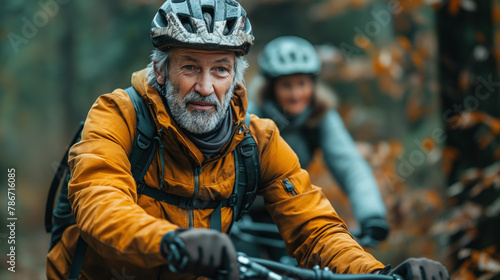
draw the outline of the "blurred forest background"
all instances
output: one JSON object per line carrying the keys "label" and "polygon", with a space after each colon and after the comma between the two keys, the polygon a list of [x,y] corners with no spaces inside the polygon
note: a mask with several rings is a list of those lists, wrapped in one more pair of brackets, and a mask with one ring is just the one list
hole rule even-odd
{"label": "blurred forest background", "polygon": [[[266,42],[281,34],[302,36],[316,45],[323,62],[322,78],[336,93],[339,111],[362,153],[373,168],[389,212],[391,227],[390,237],[376,248],[366,248],[380,260],[395,266],[407,257],[429,257],[443,262],[456,279],[500,279],[500,146],[499,64],[500,60],[500,0],[241,0],[253,25],[256,42],[248,57],[251,66],[246,74],[247,86],[257,76],[256,57]],[[0,279],[45,279],[45,259],[50,238],[43,228],[44,210],[49,184],[71,137],[98,95],[129,86],[131,73],[146,66],[152,46],[149,37],[150,21],[163,1],[149,0],[99,1],[42,0],[38,1],[5,0],[0,11],[1,68],[0,81],[0,220],[7,221],[7,168],[16,168],[17,265],[15,273],[8,272],[6,261],[8,232],[6,226],[0,226]],[[349,209],[349,203],[337,187],[318,156],[310,167],[313,182],[322,187],[339,213],[354,230],[357,226]]]}

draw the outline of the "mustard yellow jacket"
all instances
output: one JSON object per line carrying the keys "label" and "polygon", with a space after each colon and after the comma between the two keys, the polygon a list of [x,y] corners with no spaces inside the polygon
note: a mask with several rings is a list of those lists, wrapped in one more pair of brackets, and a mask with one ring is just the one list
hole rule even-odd
{"label": "mustard yellow jacket", "polygon": [[[80,279],[188,279],[194,277],[187,275],[176,275],[167,270],[167,262],[160,252],[160,240],[165,233],[180,227],[210,228],[210,216],[214,209],[196,210],[187,210],[137,194],[135,181],[131,175],[129,157],[136,132],[136,114],[130,98],[123,90],[119,89],[99,97],[89,112],[82,135],[82,141],[70,148],[69,159],[72,178],[69,185],[69,198],[77,224],[67,229],[61,240],[49,253],[47,259],[47,279],[67,279],[76,241],[80,233],[88,246]],[[301,266],[310,267],[316,264],[327,266],[336,273],[366,273],[385,267],[361,248],[347,231],[346,227],[320,189],[311,184],[308,173],[302,169],[295,154],[279,135],[279,131],[272,121],[252,115],[250,130],[257,143],[261,164],[261,187],[258,194],[263,196],[267,208],[274,219],[285,241],[289,254],[297,259]],[[231,195],[235,181],[234,162],[234,148],[245,136],[238,128],[231,139],[220,152],[206,160],[193,143],[185,136],[167,112],[157,91],[146,84],[146,70],[132,74],[132,84],[148,103],[166,151],[163,155],[158,151],[145,177],[145,184],[160,189],[160,156],[165,158],[164,191],[184,197],[197,197],[204,200],[223,200]],[[240,85],[235,91],[231,102],[234,126],[243,126],[247,104],[246,89]],[[232,208],[222,208],[222,231],[226,232],[231,221]],[[194,170],[201,168],[199,187],[195,194]],[[283,180],[288,179],[295,187],[295,191],[287,192]]]}

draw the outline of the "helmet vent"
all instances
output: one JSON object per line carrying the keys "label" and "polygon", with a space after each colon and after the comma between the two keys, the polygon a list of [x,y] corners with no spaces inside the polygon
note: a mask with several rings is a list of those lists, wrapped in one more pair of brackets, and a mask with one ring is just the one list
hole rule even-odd
{"label": "helmet vent", "polygon": [[307,55],[303,54],[302,59],[304,62],[308,62],[309,59],[308,59]]}
{"label": "helmet vent", "polygon": [[181,14],[178,14],[178,17],[181,23],[186,30],[187,31],[190,33],[195,33],[194,30],[193,24],[189,16]]}
{"label": "helmet vent", "polygon": [[283,56],[279,56],[279,59],[280,63],[285,63],[286,62]]}
{"label": "helmet vent", "polygon": [[214,25],[214,19],[213,21],[214,15],[214,11],[212,7],[210,7],[204,6],[206,7],[202,7],[203,17],[204,20],[207,27],[207,29],[209,33],[213,33]]}
{"label": "helmet vent", "polygon": [[156,15],[155,20],[159,20],[161,25],[165,27],[168,27],[168,21],[166,19],[166,15],[164,10],[159,10],[160,17],[159,15],[159,17],[157,16]]}
{"label": "helmet vent", "polygon": [[236,18],[230,18],[228,19],[227,19],[223,34],[226,35],[232,33],[237,20]]}

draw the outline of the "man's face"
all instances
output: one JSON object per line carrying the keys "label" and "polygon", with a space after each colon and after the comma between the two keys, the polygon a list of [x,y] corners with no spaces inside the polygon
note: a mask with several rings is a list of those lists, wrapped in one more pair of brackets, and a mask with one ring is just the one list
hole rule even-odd
{"label": "man's face", "polygon": [[174,49],[171,54],[168,69],[168,78],[166,82],[166,97],[173,116],[176,122],[182,127],[192,133],[199,134],[205,133],[214,129],[222,120],[225,116],[230,103],[234,86],[234,68],[235,56],[234,52],[185,49]]}

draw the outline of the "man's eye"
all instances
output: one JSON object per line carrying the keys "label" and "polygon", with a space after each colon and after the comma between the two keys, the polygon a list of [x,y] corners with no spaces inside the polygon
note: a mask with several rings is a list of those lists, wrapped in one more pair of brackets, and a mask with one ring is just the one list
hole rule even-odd
{"label": "man's eye", "polygon": [[189,71],[190,71],[194,70],[194,66],[192,65],[186,65],[181,68]]}
{"label": "man's eye", "polygon": [[217,67],[217,71],[220,72],[229,72],[229,70],[227,68],[223,67]]}

